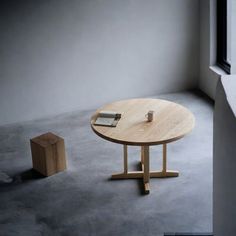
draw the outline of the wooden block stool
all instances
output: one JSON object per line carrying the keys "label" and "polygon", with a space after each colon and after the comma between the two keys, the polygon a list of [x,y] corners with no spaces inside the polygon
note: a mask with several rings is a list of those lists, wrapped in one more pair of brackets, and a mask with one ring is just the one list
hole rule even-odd
{"label": "wooden block stool", "polygon": [[30,140],[32,157],[33,166],[33,170],[34,169],[40,173],[45,176],[49,176],[66,169],[66,159],[65,150],[64,139],[54,134],[49,132],[41,135]]}

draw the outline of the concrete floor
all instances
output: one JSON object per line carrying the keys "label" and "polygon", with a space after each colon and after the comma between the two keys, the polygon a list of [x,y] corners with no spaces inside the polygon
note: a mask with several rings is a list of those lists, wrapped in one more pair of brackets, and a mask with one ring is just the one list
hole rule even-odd
{"label": "concrete floor", "polygon": [[[196,118],[196,126],[192,133],[180,140],[168,145],[168,164],[171,169],[179,170],[181,175],[177,178],[161,179],[151,179],[151,193],[147,195],[142,195],[142,183],[137,180],[126,180],[112,181],[108,179],[113,172],[119,172],[122,168],[122,146],[103,140],[94,134],[90,128],[89,119],[93,111],[82,111],[59,115],[55,117],[8,126],[0,127],[0,236],[7,236],[65,235],[74,236],[85,236],[89,235],[116,236],[120,235],[139,236],[161,236],[165,232],[212,232],[212,123],[213,103],[196,92],[182,92],[184,93],[169,94],[157,97],[177,102],[189,108],[194,114]],[[68,170],[47,178],[41,178],[31,171],[31,157],[29,139],[33,137],[48,131],[54,132],[65,139],[67,155]],[[158,169],[161,165],[161,146],[151,147],[151,169]],[[136,146],[129,149],[130,169],[136,169],[139,158],[139,150]]]}

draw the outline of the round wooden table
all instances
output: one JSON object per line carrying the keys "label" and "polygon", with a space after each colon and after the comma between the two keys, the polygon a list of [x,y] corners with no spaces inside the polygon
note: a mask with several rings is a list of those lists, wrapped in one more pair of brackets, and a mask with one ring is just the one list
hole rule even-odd
{"label": "round wooden table", "polygon": [[[115,102],[108,104],[97,110],[91,119],[91,127],[96,134],[105,139],[116,143],[123,144],[124,154],[124,171],[121,173],[112,175],[112,179],[143,178],[145,193],[149,193],[150,189],[149,182],[149,177],[176,177],[179,175],[178,171],[167,170],[167,144],[183,137],[193,129],[195,121],[193,114],[186,108],[176,103],[164,100],[156,99],[130,99]],[[163,164],[162,171],[149,171],[149,145],[163,145]],[[102,110],[114,111],[123,114],[116,127],[112,127],[98,126],[94,125],[99,113]],[[128,171],[128,162],[127,147],[128,145],[141,146],[141,171]],[[148,122],[145,116],[149,110],[154,111],[154,121]]]}

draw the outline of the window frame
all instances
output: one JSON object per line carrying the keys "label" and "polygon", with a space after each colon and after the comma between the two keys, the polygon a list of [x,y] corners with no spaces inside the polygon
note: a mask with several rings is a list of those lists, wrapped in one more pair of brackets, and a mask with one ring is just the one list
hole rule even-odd
{"label": "window frame", "polygon": [[218,66],[222,68],[226,73],[230,74],[231,65],[227,59],[227,0],[217,0],[217,62]]}

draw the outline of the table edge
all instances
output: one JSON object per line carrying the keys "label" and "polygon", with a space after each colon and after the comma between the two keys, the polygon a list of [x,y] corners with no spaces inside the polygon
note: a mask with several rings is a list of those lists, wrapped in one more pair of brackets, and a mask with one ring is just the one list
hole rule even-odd
{"label": "table edge", "polygon": [[173,142],[178,140],[182,138],[191,132],[195,125],[195,121],[192,128],[187,132],[181,135],[170,139],[158,141],[148,142],[134,142],[119,140],[108,137],[100,133],[95,130],[92,123],[90,122],[91,127],[94,133],[98,135],[100,137],[106,140],[111,142],[120,144],[124,145],[139,146],[151,146],[165,144]]}

